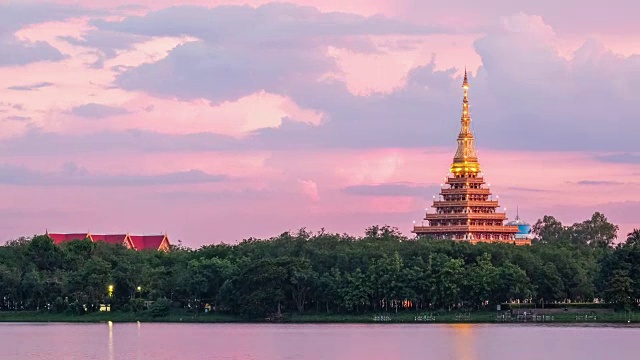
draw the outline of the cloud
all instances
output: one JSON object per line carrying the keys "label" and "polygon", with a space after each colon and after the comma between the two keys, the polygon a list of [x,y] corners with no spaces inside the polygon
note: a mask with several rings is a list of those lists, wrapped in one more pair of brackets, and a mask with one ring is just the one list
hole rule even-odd
{"label": "cloud", "polygon": [[311,180],[308,180],[298,179],[298,183],[300,187],[302,192],[306,197],[315,202],[316,202],[320,200],[317,183]]}
{"label": "cloud", "polygon": [[31,120],[31,117],[23,116],[19,116],[16,115],[12,116],[6,117],[7,120],[18,121],[27,121]]}
{"label": "cloud", "polygon": [[85,169],[74,163],[65,163],[59,172],[41,172],[22,167],[11,165],[0,165],[0,184],[23,186],[137,186],[171,185],[182,184],[216,183],[229,179],[226,175],[213,175],[195,169],[184,171],[152,175],[118,175],[92,174]]}
{"label": "cloud", "polygon": [[[132,16],[116,22],[98,20],[93,23],[100,31],[119,32],[147,36],[188,36],[200,39],[176,47],[165,59],[127,70],[118,76],[115,84],[127,90],[140,90],[163,96],[175,96],[183,99],[206,98],[214,102],[231,101],[262,90],[283,94],[292,86],[314,82],[329,72],[337,71],[335,59],[327,55],[326,46],[347,47],[353,50],[369,52],[376,49],[367,39],[358,37],[369,35],[418,34],[450,33],[455,31],[435,26],[416,25],[379,16],[371,17],[340,13],[323,13],[314,8],[280,3],[264,5],[256,8],[248,6],[222,6],[210,8],[183,6],[152,12],[144,16]],[[204,78],[209,81],[199,81]]]}
{"label": "cloud", "polygon": [[38,82],[40,83],[36,83],[28,85],[21,85],[11,86],[6,89],[12,90],[19,91],[32,91],[47,87],[53,86],[55,84],[48,82]]}
{"label": "cloud", "polygon": [[115,116],[128,114],[130,112],[126,109],[102,104],[93,103],[89,103],[75,107],[69,111],[74,115],[84,118],[97,119],[101,119],[110,117]]}
{"label": "cloud", "polygon": [[577,181],[578,186],[579,185],[596,186],[607,185],[618,185],[623,184],[622,182],[614,181],[605,181],[587,180]]}
{"label": "cloud", "polygon": [[400,196],[419,197],[426,198],[428,194],[434,193],[438,193],[438,188],[434,186],[428,186],[416,184],[404,183],[389,183],[387,184],[361,185],[355,185],[349,186],[343,189],[343,192],[350,195],[365,196],[385,196],[396,197]]}
{"label": "cloud", "polygon": [[440,26],[415,24],[378,15],[369,17],[346,13],[334,12],[321,12],[314,7],[297,5],[289,3],[268,3],[258,7],[244,6],[219,6],[211,8],[195,6],[177,6],[149,13],[143,16],[130,16],[121,21],[94,20],[93,24],[99,29],[151,36],[195,36],[211,44],[234,43],[247,44],[247,43],[287,47],[313,38],[319,41],[350,35],[373,35],[453,33],[457,30]]}
{"label": "cloud", "polygon": [[134,45],[149,39],[149,37],[140,35],[109,31],[91,30],[81,35],[81,37],[63,36],[57,37],[60,39],[72,45],[96,49],[100,52],[100,56],[104,58],[112,58],[116,56],[119,51],[128,50],[132,49]]}
{"label": "cloud", "polygon": [[51,21],[58,21],[98,12],[85,10],[79,7],[60,5],[49,3],[16,2],[5,2],[0,4],[0,50],[0,66],[14,66],[43,61],[59,61],[66,58],[64,54],[47,42],[41,41],[32,42],[19,39],[13,35],[18,30],[30,25]]}
{"label": "cloud", "polygon": [[0,3],[0,22],[3,26],[0,29],[0,34],[5,34],[12,33],[26,26],[51,21],[55,21],[64,20],[69,18],[92,14],[98,14],[102,13],[101,11],[84,9],[80,7],[56,4],[52,2],[45,3],[24,1],[11,1]]}
{"label": "cloud", "polygon": [[[216,103],[262,90],[288,96],[300,107],[323,114],[322,123],[314,125],[285,118],[278,127],[260,129],[241,140],[212,133],[178,136],[141,131],[97,133],[80,139],[71,135],[50,134],[38,147],[45,149],[47,145],[98,150],[90,142],[103,143],[108,149],[122,147],[141,151],[230,150],[336,148],[428,147],[452,145],[459,128],[461,90],[459,69],[437,70],[435,59],[410,71],[403,86],[388,94],[353,95],[344,82],[324,76],[337,70],[335,58],[327,55],[326,45],[342,44],[345,39],[372,34],[419,34],[442,31],[446,29],[405,24],[386,18],[320,12],[316,9],[284,4],[257,7],[227,6],[212,8],[176,7],[118,21],[94,21],[98,33],[85,36],[82,41],[89,43],[91,38],[118,45],[118,36],[191,36],[201,39],[175,47],[164,60],[124,70],[115,83],[128,90],[142,90],[156,95],[186,99],[205,98]],[[474,45],[484,64],[477,74],[471,73],[471,98],[473,122],[479,148],[567,150],[633,151],[633,134],[640,130],[640,124],[627,121],[634,113],[633,99],[628,96],[638,88],[640,68],[635,58],[616,56],[592,41],[585,42],[568,61],[557,52],[555,32],[537,16],[517,14],[503,20],[500,27],[480,38]],[[96,103],[75,109],[89,118],[117,115],[125,109],[98,108]],[[9,149],[23,140],[13,138],[9,144],[0,144],[0,148]],[[237,28],[254,22],[256,26],[243,32]],[[41,134],[30,132],[25,138],[42,138]],[[184,21],[186,15],[193,16],[188,23]]]}
{"label": "cloud", "polygon": [[557,192],[555,190],[541,189],[535,188],[515,187],[507,187],[508,190],[517,192],[534,193],[535,193]]}
{"label": "cloud", "polygon": [[106,153],[114,151],[153,152],[215,151],[235,151],[257,149],[250,144],[246,144],[232,137],[228,136],[209,133],[198,133],[183,135],[174,135],[140,130],[118,131],[108,131],[85,134],[81,135],[44,132],[37,130],[31,130],[22,136],[6,139],[0,142],[0,154],[9,156],[16,155],[44,155],[57,156],[81,153]]}
{"label": "cloud", "polygon": [[211,203],[211,201],[240,201],[238,200],[247,201],[264,200],[270,197],[277,196],[276,193],[266,190],[244,189],[246,190],[231,190],[209,191],[170,191],[162,192],[159,194],[154,193],[151,197],[155,198],[159,197],[163,199],[180,202],[197,203]]}
{"label": "cloud", "polygon": [[8,66],[23,65],[35,62],[44,61],[59,61],[67,57],[47,42],[38,41],[34,42],[20,41],[12,38],[10,41],[0,42],[0,66]]}
{"label": "cloud", "polygon": [[[116,84],[128,90],[144,91],[157,95],[186,99],[205,98],[215,102],[234,99],[261,90],[288,96],[300,107],[325,114],[320,126],[284,121],[279,127],[257,130],[250,141],[272,148],[360,148],[441,146],[452,144],[458,131],[462,92],[459,69],[437,70],[434,59],[428,64],[416,67],[407,76],[405,85],[388,94],[352,95],[343,82],[323,76],[337,70],[335,59],[328,56],[324,48],[342,35],[393,33],[418,34],[417,28],[385,19],[320,13],[316,10],[288,5],[256,7],[219,7],[198,13],[194,8],[173,8],[138,17],[130,17],[120,22],[97,22],[98,28],[148,35],[190,35],[202,39],[176,47],[162,60],[127,70],[118,76]],[[539,17],[521,13],[503,19],[501,25],[476,41],[475,48],[484,64],[476,74],[472,72],[470,96],[478,147],[527,150],[558,150],[633,151],[636,133],[640,131],[640,123],[628,121],[635,116],[635,100],[628,95],[640,91],[640,64],[635,57],[623,57],[606,50],[598,41],[588,40],[568,59],[559,54],[555,31]],[[243,31],[237,29],[258,20],[254,29]],[[385,23],[377,30],[365,31],[378,21]],[[188,13],[195,19],[187,24],[181,21]],[[338,24],[336,29],[328,29],[327,23]]]}
{"label": "cloud", "polygon": [[98,59],[89,67],[94,68],[102,68],[106,59],[114,59],[121,51],[133,49],[135,45],[149,39],[149,37],[140,35],[123,33],[111,31],[106,31],[90,30],[79,37],[67,36],[59,36],[58,39],[75,46],[79,46],[91,49],[95,49],[96,55]]}
{"label": "cloud", "polygon": [[597,160],[603,162],[611,163],[634,164],[640,164],[640,155],[633,153],[622,153],[618,154],[599,155],[594,158]]}

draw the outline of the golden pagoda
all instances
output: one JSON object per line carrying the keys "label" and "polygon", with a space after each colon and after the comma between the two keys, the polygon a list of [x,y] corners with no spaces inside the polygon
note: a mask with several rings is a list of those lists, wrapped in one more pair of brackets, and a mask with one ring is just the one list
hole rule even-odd
{"label": "golden pagoda", "polygon": [[474,146],[474,137],[470,129],[471,119],[469,109],[468,93],[469,85],[466,68],[462,86],[464,93],[461,122],[461,130],[457,138],[458,145],[450,171],[441,189],[438,200],[434,198],[433,205],[434,213],[427,212],[424,219],[429,225],[415,225],[412,232],[420,236],[428,236],[438,239],[449,239],[474,243],[481,242],[502,242],[523,245],[530,244],[530,239],[522,239],[515,236],[519,231],[517,226],[506,226],[502,223],[507,220],[506,213],[497,211],[499,204],[497,198],[493,199],[489,187],[484,180]]}

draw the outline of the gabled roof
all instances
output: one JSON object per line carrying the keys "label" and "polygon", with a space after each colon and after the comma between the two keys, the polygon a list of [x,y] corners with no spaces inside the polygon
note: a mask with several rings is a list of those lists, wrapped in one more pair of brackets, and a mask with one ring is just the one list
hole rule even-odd
{"label": "gabled roof", "polygon": [[56,245],[75,240],[80,240],[89,239],[94,242],[100,241],[118,245],[122,245],[128,248],[138,250],[155,250],[170,251],[170,244],[167,235],[135,235],[131,236],[128,234],[105,234],[75,233],[66,234],[58,233],[48,233],[47,231],[46,235],[53,240]]}
{"label": "gabled roof", "polygon": [[53,240],[54,244],[58,245],[62,243],[71,241],[76,240],[83,240],[89,237],[89,233],[73,233],[69,234],[53,233],[47,233],[46,235]]}
{"label": "gabled roof", "polygon": [[137,250],[164,250],[168,250],[169,243],[167,235],[129,235],[134,248]]}
{"label": "gabled roof", "polygon": [[128,243],[127,234],[109,235],[103,235],[91,234],[91,238],[94,242],[99,241],[108,242],[106,243],[121,245],[126,245]]}

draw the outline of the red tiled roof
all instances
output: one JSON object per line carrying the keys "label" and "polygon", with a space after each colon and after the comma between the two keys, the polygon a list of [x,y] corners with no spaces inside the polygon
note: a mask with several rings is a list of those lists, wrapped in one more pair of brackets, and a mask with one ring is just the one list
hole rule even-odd
{"label": "red tiled roof", "polygon": [[103,241],[112,244],[117,244],[124,245],[126,240],[127,235],[126,234],[118,235],[103,235],[91,234],[91,238],[92,238],[94,242],[97,241]]}
{"label": "red tiled roof", "polygon": [[54,243],[54,244],[58,245],[62,243],[71,241],[76,240],[83,240],[87,238],[89,234],[85,233],[65,234],[61,234],[47,233],[48,237],[52,239]]}
{"label": "red tiled roof", "polygon": [[133,245],[136,250],[146,250],[150,249],[155,250],[159,250],[160,246],[165,238],[165,235],[148,235],[142,236],[134,235],[129,237],[132,241]]}
{"label": "red tiled roof", "polygon": [[56,245],[57,245],[74,240],[82,240],[88,238],[95,242],[100,241],[106,242],[112,244],[117,244],[138,250],[159,250],[166,238],[166,243],[162,250],[169,250],[166,246],[170,245],[168,237],[165,235],[138,235],[130,236],[126,234],[116,234],[92,234],[88,233],[74,234],[59,234],[47,233],[46,235],[53,240]]}

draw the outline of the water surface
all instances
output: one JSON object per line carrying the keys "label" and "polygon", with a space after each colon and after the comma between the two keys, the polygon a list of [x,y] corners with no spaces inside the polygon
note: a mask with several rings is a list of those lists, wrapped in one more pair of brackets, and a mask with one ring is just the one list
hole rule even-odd
{"label": "water surface", "polygon": [[354,360],[427,359],[441,360],[448,359],[473,360],[612,359],[617,360],[640,359],[640,328],[621,326],[586,326],[580,327],[521,325],[445,325],[427,324],[405,325],[380,324],[368,325],[248,325],[226,324],[37,324],[10,323],[0,325],[0,359],[84,360],[89,359],[119,360],[142,359],[281,360],[285,359],[306,360],[343,359]]}

